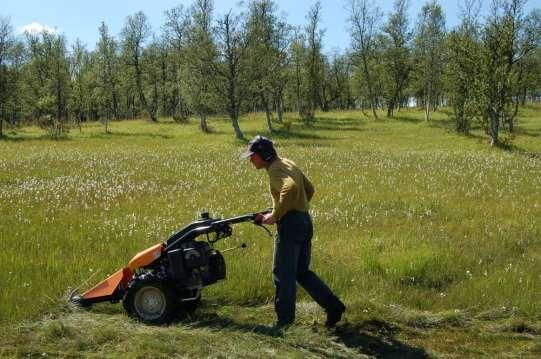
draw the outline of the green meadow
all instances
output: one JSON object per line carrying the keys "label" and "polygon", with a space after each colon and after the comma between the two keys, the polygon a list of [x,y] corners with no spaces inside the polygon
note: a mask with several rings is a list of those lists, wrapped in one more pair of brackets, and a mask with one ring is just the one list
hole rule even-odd
{"label": "green meadow", "polygon": [[[285,114],[291,124],[270,135],[266,129],[263,114],[248,114],[239,123],[248,139],[258,133],[272,137],[280,155],[294,160],[314,183],[316,191],[311,207],[315,227],[312,267],[347,304],[346,321],[331,334],[322,329],[324,315],[299,288],[298,321],[289,333],[277,338],[258,334],[253,327],[272,321],[272,240],[264,231],[248,224],[235,225],[233,236],[216,244],[220,250],[246,243],[248,248],[227,253],[228,279],[205,289],[199,316],[183,318],[167,327],[147,327],[126,317],[121,305],[102,304],[86,312],[66,304],[67,294],[74,289],[85,290],[127,263],[137,252],[166,239],[172,232],[194,220],[202,210],[214,216],[229,217],[265,209],[271,204],[266,172],[254,170],[249,162],[237,159],[247,143],[235,140],[230,123],[222,118],[210,119],[211,134],[200,133],[195,119],[185,126],[163,118],[156,124],[146,120],[112,122],[108,135],[99,123],[85,124],[81,130],[74,128],[61,140],[51,140],[39,128],[23,127],[0,141],[0,325],[8,331],[0,341],[0,356],[168,357],[184,356],[303,357],[349,357],[395,353],[397,357],[436,356],[538,356],[541,352],[541,105],[530,105],[520,111],[517,132],[507,148],[491,148],[484,133],[478,128],[469,136],[456,135],[446,114],[436,113],[431,123],[424,123],[421,111],[402,110],[395,119],[375,120],[359,111],[318,113],[312,126],[303,125],[294,114]],[[229,341],[217,332],[229,333]],[[182,348],[180,342],[193,343]]]}

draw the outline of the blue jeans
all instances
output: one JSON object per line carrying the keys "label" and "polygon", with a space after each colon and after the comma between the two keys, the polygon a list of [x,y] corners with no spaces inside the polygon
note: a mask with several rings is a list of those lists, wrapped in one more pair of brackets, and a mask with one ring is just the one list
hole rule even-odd
{"label": "blue jeans", "polygon": [[283,216],[278,223],[274,249],[273,278],[276,290],[275,297],[275,309],[279,322],[287,323],[295,321],[296,281],[300,284],[318,304],[328,312],[339,310],[343,305],[328,287],[314,272],[309,269],[311,257],[311,241],[313,234],[313,227],[310,214],[298,211],[290,211]]}

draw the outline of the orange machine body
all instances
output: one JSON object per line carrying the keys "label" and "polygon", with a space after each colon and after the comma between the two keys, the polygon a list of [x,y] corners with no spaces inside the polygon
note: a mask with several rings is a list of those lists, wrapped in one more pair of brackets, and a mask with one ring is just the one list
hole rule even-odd
{"label": "orange machine body", "polygon": [[136,269],[144,267],[150,264],[160,257],[165,249],[164,245],[161,243],[153,246],[145,250],[140,252],[133,257],[128,264],[128,267],[133,273]]}
{"label": "orange machine body", "polygon": [[133,275],[133,273],[129,268],[124,268],[119,270],[113,274],[103,281],[99,283],[94,287],[87,291],[83,294],[83,298],[88,299],[93,299],[103,297],[108,297],[113,295],[119,286],[127,287],[127,286]]}
{"label": "orange machine body", "polygon": [[102,300],[113,296],[117,294],[117,288],[125,289],[132,278],[135,271],[150,264],[160,257],[165,249],[164,245],[160,243],[136,254],[130,261],[127,268],[124,268],[119,270],[83,294],[82,298],[89,300],[99,300],[99,298],[103,298]]}

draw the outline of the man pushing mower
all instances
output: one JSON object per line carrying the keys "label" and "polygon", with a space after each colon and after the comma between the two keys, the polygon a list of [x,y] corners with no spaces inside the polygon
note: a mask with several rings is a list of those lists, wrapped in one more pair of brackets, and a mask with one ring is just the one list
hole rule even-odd
{"label": "man pushing mower", "polygon": [[270,186],[273,202],[273,209],[271,213],[261,214],[255,219],[263,224],[277,224],[277,233],[275,238],[273,264],[273,279],[276,290],[275,295],[275,309],[277,316],[277,321],[273,324],[273,328],[280,329],[292,324],[295,319],[296,283],[297,281],[327,313],[326,326],[331,327],[340,321],[345,310],[345,306],[320,278],[309,268],[311,256],[311,241],[313,234],[313,227],[311,218],[308,212],[310,201],[314,193],[314,186],[291,159],[279,158],[271,140],[259,135],[250,141],[248,150],[242,154],[240,158],[248,158],[256,169],[265,168],[269,176]]}

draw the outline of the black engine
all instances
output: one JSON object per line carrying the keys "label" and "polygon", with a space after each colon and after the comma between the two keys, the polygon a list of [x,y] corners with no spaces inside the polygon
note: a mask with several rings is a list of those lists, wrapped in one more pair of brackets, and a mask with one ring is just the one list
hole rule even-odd
{"label": "black engine", "polygon": [[179,248],[167,252],[167,273],[169,278],[174,280],[179,288],[186,289],[193,289],[198,288],[215,283],[226,278],[226,268],[224,259],[222,255],[219,251],[213,249],[207,242],[197,241],[188,241],[181,244]]}

